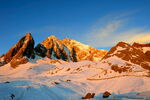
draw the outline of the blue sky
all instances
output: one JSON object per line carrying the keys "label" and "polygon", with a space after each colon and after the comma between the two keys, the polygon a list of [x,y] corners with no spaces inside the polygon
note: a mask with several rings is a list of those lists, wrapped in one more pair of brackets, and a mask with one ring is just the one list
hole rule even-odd
{"label": "blue sky", "polygon": [[71,38],[83,43],[90,45],[93,47],[107,49],[111,47],[120,41],[124,41],[129,43],[136,42],[150,42],[150,0],[0,0],[0,54],[4,53],[12,46],[23,36],[28,32],[31,32],[33,36],[36,43],[35,45],[39,43],[49,36],[54,35],[60,39],[66,38]]}

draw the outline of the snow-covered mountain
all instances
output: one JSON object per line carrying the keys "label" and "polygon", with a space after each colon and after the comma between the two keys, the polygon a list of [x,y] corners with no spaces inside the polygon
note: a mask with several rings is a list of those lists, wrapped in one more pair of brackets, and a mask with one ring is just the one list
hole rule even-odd
{"label": "snow-covered mountain", "polygon": [[89,60],[94,61],[101,60],[101,58],[108,52],[105,50],[99,50],[91,47],[87,45],[85,45],[81,43],[71,39],[67,39],[59,40],[54,36],[47,37],[46,40],[45,40],[39,44],[34,48],[34,40],[31,34],[29,33],[28,33],[23,37],[5,54],[0,57],[0,66],[2,66],[8,63],[10,63],[12,67],[16,68],[19,64],[23,64],[26,63],[30,60],[36,60],[40,58],[48,57],[50,59],[61,59],[65,61],[73,61],[75,62],[83,60]]}
{"label": "snow-covered mountain", "polygon": [[63,44],[62,44],[60,40],[58,40],[55,36],[51,36],[47,38],[46,37],[46,41],[45,39],[42,43],[38,44],[35,48],[35,51],[37,55],[43,57],[47,57],[51,59],[62,59],[66,61],[70,60],[69,59],[69,55],[66,53],[70,51],[68,50],[67,49]]}
{"label": "snow-covered mountain", "polygon": [[[142,68],[149,71],[150,69],[150,60],[149,56],[140,49],[134,46],[128,44],[124,42],[119,42],[116,46],[112,47],[110,51],[104,56],[102,62],[107,63],[108,63],[110,67],[111,66],[112,69],[121,73],[122,72],[129,72],[133,70],[134,69]],[[132,65],[137,65],[140,67],[135,67]]]}
{"label": "snow-covered mountain", "polygon": [[85,45],[77,41],[70,39],[66,38],[62,40],[58,40],[55,36],[51,36],[47,38],[45,39],[47,40],[45,40],[41,43],[36,46],[35,49],[36,54],[42,57],[46,57],[45,56],[52,59],[61,59],[67,61],[75,61],[75,62],[83,60],[87,60],[94,61],[101,60],[101,58],[108,52],[105,50],[99,50],[91,47],[87,45]]}
{"label": "snow-covered mountain", "polygon": [[[62,40],[58,40],[55,36],[51,36],[39,44],[34,48],[34,41],[30,33],[19,40],[17,44],[12,47],[8,52],[0,57],[0,61],[2,66],[0,68],[0,91],[4,91],[0,93],[0,100],[79,100],[86,97],[86,94],[93,94],[93,100],[101,100],[104,96],[102,95],[106,93],[111,95],[108,99],[120,100],[125,99],[150,99],[150,90],[149,86],[150,80],[150,43],[144,44],[135,43],[131,45],[124,42],[120,42],[110,49],[110,51],[108,52],[104,50],[99,50],[83,44],[74,40],[66,38]],[[21,63],[22,59],[25,59],[26,62]]]}
{"label": "snow-covered mountain", "polygon": [[107,52],[106,50],[102,50],[96,49],[87,45],[85,45],[75,40],[70,39],[66,38],[60,41],[68,48],[71,53],[73,59],[74,55],[75,55],[76,58],[74,60],[78,61],[87,60],[94,61],[98,61],[102,59],[102,57],[103,57],[105,56]]}
{"label": "snow-covered mountain", "polygon": [[4,65],[5,64],[10,63],[13,68],[14,66],[14,68],[18,66],[19,64],[23,64],[28,62],[28,58],[34,58],[34,41],[30,33],[28,33],[23,37],[12,47],[10,49],[8,52],[0,57],[0,66]]}

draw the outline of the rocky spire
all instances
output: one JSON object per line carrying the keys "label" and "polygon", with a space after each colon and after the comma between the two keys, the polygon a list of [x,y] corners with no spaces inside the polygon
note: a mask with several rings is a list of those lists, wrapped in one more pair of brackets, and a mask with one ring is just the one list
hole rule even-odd
{"label": "rocky spire", "polygon": [[34,58],[34,41],[32,35],[29,33],[28,33],[20,39],[15,45],[11,47],[7,53],[0,57],[1,59],[1,65],[2,65],[6,64],[10,62],[11,66],[14,68],[18,66],[20,64],[26,63],[28,60],[28,58]]}

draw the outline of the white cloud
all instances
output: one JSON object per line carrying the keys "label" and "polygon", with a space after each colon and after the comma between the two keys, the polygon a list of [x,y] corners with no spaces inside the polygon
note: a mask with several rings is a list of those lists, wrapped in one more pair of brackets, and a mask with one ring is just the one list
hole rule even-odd
{"label": "white cloud", "polygon": [[125,28],[128,25],[126,24],[130,24],[130,21],[126,20],[128,19],[128,16],[119,16],[121,17],[117,16],[118,17],[112,16],[107,17],[108,20],[102,21],[106,23],[107,24],[100,25],[96,23],[89,33],[87,34],[86,39],[87,40],[86,43],[94,47],[109,47],[113,46],[119,42],[120,41],[124,41],[129,43],[138,42],[150,42],[150,31],[148,30],[144,30],[143,28],[139,28],[133,27],[129,29]]}
{"label": "white cloud", "polygon": [[146,32],[139,33],[136,35],[128,39],[126,42],[131,43],[136,42],[141,43],[150,42],[150,31]]}
{"label": "white cloud", "polygon": [[102,37],[103,38],[108,36],[116,31],[121,25],[122,20],[121,22],[120,20],[118,21],[113,21],[108,24],[103,28],[99,28],[101,29],[97,28],[93,29],[93,30],[90,34],[92,35],[94,32],[96,38],[97,37]]}

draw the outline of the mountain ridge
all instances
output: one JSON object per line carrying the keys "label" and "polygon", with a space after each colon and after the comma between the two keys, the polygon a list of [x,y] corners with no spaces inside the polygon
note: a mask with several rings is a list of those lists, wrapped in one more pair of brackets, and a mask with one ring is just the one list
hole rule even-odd
{"label": "mountain ridge", "polygon": [[[80,61],[85,60],[95,61],[106,62],[110,65],[111,65],[111,69],[121,72],[132,70],[132,65],[136,64],[147,70],[150,70],[150,56],[149,58],[150,52],[150,43],[144,44],[134,43],[131,45],[127,43],[123,42],[118,42],[115,46],[111,48],[109,52],[104,50],[99,50],[89,46],[81,43],[75,40],[67,38],[60,40],[56,37],[53,35],[52,35],[48,37],[36,46],[34,48],[34,40],[31,34],[32,33],[28,33],[20,39],[8,52],[0,57],[0,65],[2,66],[8,63],[10,63],[12,66],[14,68],[21,64],[27,63],[30,59],[34,59],[38,56],[42,58],[39,59],[46,57],[50,59],[58,59],[66,61],[71,61],[76,62]],[[115,59],[119,59],[123,60],[120,62],[126,62],[126,64],[117,66],[119,65],[118,64],[111,61]],[[109,62],[108,60],[109,58]]]}
{"label": "mountain ridge", "polygon": [[[91,47],[87,45],[85,45],[77,41],[72,39],[66,38],[62,40],[58,40],[55,36],[51,36],[49,37],[45,39],[47,40],[45,40],[39,44],[35,47],[37,54],[42,54],[43,56],[43,52],[45,52],[44,57],[46,56],[50,58],[57,59],[61,59],[67,61],[73,61],[77,62],[75,61],[88,60],[95,61],[97,57],[98,61],[99,60],[108,52],[104,50],[99,50]],[[44,47],[45,47],[44,50],[39,48]]]}
{"label": "mountain ridge", "polygon": [[[99,50],[91,47],[87,45],[85,45],[75,40],[73,40],[68,38],[62,39],[64,40],[59,40],[58,38],[53,35],[52,35],[48,37],[43,41],[36,46],[34,48],[34,40],[31,34],[32,33],[28,33],[20,39],[17,43],[8,50],[8,52],[0,57],[0,66],[2,66],[8,63],[10,63],[14,68],[21,64],[25,63],[29,61],[29,59],[35,59],[36,56],[45,57],[47,57],[51,59],[61,59],[65,61],[71,61],[75,62],[83,60],[90,60],[92,61],[99,60],[108,52],[104,50]],[[32,54],[32,58],[31,56]],[[20,59],[20,63],[19,61]]]}
{"label": "mountain ridge", "polygon": [[[110,49],[110,51],[103,56],[101,60],[95,61],[87,60],[89,55],[95,57],[100,52],[96,52],[94,48],[83,44],[74,40],[68,39],[59,40],[54,36],[47,37],[46,39],[36,46],[38,48],[33,48],[34,42],[30,33],[28,36],[24,35],[25,39],[21,38],[13,48],[8,51],[8,54],[14,54],[9,62],[0,67],[0,89],[5,92],[0,93],[0,98],[5,99],[10,99],[10,96],[17,100],[24,99],[30,99],[35,98],[38,100],[48,100],[46,99],[59,100],[61,99],[66,100],[71,100],[69,99],[79,100],[83,97],[88,93],[94,93],[95,95],[92,99],[102,99],[101,95],[108,91],[111,95],[109,96],[113,99],[119,100],[123,98],[128,99],[131,93],[133,95],[129,99],[144,99],[150,98],[149,94],[148,94],[150,90],[149,86],[150,78],[150,61],[149,56],[147,52],[149,52],[149,46],[146,45],[146,50],[144,45],[140,46],[136,46],[124,42],[120,42]],[[13,61],[18,61],[17,66],[12,66]],[[62,54],[66,57],[68,57],[65,62],[62,58]],[[3,61],[5,54],[0,57],[0,61]],[[20,62],[20,59],[25,59],[26,62]],[[32,62],[31,59],[36,60],[36,62]],[[143,92],[147,94],[142,96]],[[11,52],[15,49],[15,53]],[[70,57],[68,55],[71,50]],[[29,52],[30,50],[35,52]],[[21,53],[20,57],[18,55]],[[84,55],[82,58],[82,53]],[[124,96],[123,94],[128,94]],[[17,64],[14,62],[15,65]]]}

